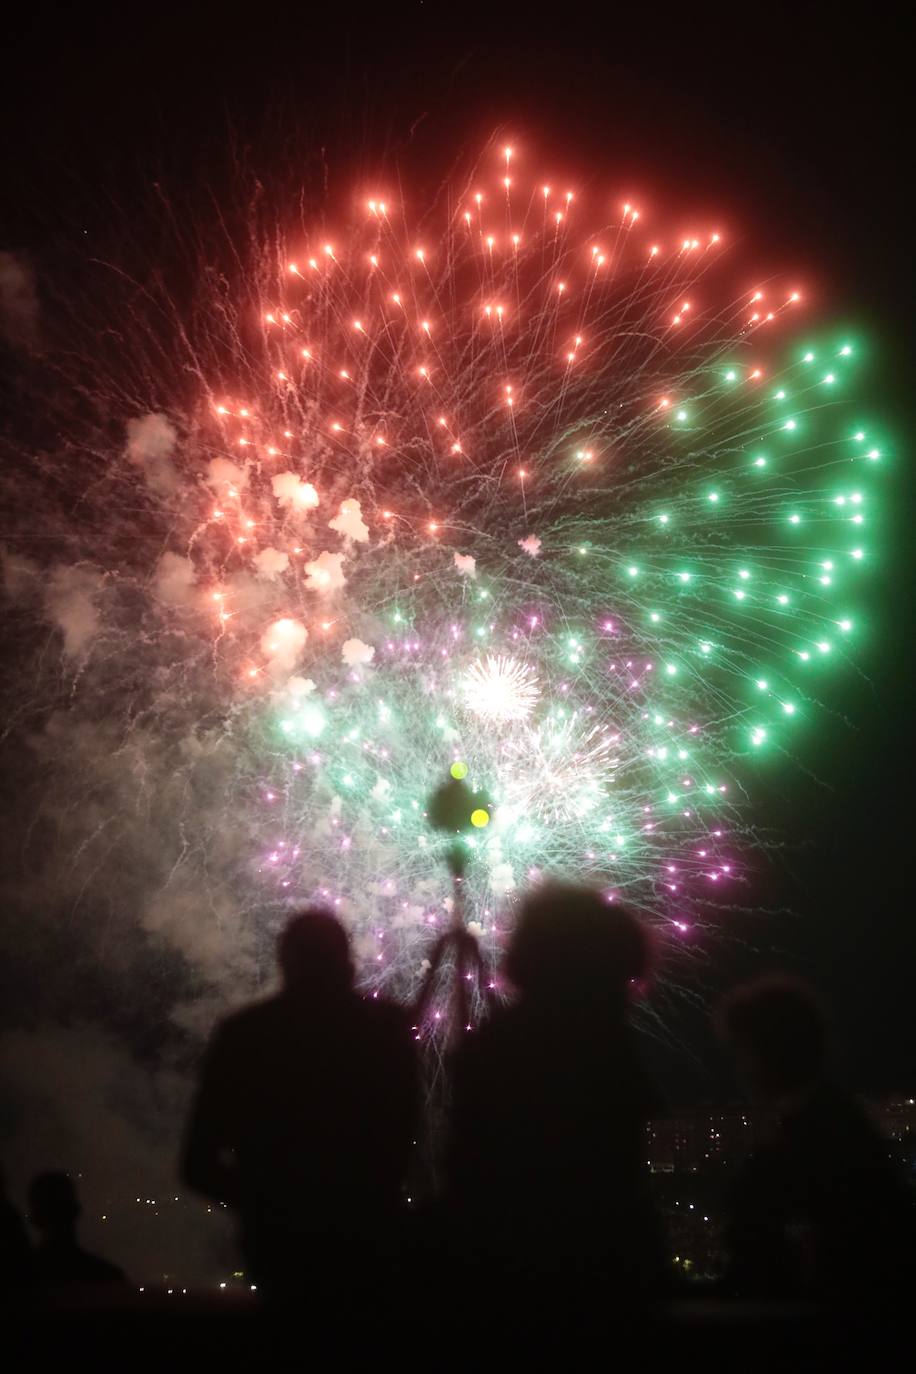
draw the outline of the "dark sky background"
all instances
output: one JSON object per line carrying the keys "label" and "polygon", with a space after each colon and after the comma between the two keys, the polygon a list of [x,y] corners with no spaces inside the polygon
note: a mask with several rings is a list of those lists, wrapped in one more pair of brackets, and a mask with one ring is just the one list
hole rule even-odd
{"label": "dark sky background", "polygon": [[[861,647],[861,675],[832,678],[822,723],[800,741],[800,764],[761,769],[759,815],[783,829],[791,848],[761,861],[753,901],[762,909],[745,948],[725,948],[707,974],[714,988],[761,967],[794,967],[813,978],[834,1010],[840,1068],[851,1084],[867,1091],[916,1087],[916,1041],[912,997],[916,942],[910,890],[913,684],[913,480],[907,469],[912,416],[912,149],[904,133],[912,83],[902,32],[858,6],[858,25],[818,6],[801,21],[789,6],[696,8],[672,23],[658,5],[644,24],[609,3],[599,11],[554,5],[543,20],[531,8],[422,4],[379,6],[374,16],[351,6],[295,7],[199,8],[190,18],[159,7],[22,7],[13,16],[1,98],[6,147],[1,247],[40,255],[43,238],[116,198],[128,204],[137,186],[166,173],[174,186],[188,185],[231,136],[266,158],[294,128],[299,144],[324,149],[333,184],[344,186],[394,152],[418,179],[434,179],[501,126],[541,164],[594,174],[601,184],[716,217],[746,234],[774,265],[801,273],[837,319],[868,340],[873,360],[865,389],[894,439],[877,565],[866,594],[873,608]],[[700,1013],[683,1012],[673,1034],[692,1051],[657,1050],[658,1064],[673,1097],[720,1094],[728,1084]]]}

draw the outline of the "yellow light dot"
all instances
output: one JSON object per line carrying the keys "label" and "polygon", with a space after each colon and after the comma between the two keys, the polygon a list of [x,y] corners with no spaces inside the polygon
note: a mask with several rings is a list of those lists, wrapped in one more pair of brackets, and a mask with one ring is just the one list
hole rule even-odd
{"label": "yellow light dot", "polygon": [[482,808],[478,808],[473,811],[470,818],[472,825],[476,828],[483,828],[489,824],[490,818],[488,811]]}
{"label": "yellow light dot", "polygon": [[468,766],[463,762],[457,761],[451,765],[450,772],[451,776],[456,780],[460,780],[466,777],[468,770]]}

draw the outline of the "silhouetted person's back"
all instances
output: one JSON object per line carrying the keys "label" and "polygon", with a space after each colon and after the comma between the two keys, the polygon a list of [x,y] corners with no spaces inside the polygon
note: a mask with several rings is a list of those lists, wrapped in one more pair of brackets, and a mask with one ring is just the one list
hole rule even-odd
{"label": "silhouetted person's back", "polygon": [[752,1298],[803,1298],[853,1304],[878,1300],[893,1303],[912,1290],[916,1239],[911,1201],[889,1158],[888,1146],[859,1103],[826,1076],[826,1022],[809,987],[795,979],[768,977],[746,984],[725,1000],[720,1021],[754,1095],[779,1111],[779,1123],[770,1142],[752,1155],[733,1188],[727,1239],[731,1258],[727,1287],[738,1296]]}
{"label": "silhouetted person's back", "polygon": [[293,1289],[309,1275],[334,1273],[341,1264],[354,1276],[367,1266],[374,1250],[391,1242],[414,1127],[417,1089],[415,1047],[405,1012],[379,1000],[364,1000],[355,993],[347,936],[335,918],[322,910],[310,910],[293,918],[279,940],[282,992],[229,1018],[218,1028],[208,1050],[188,1128],[182,1171],[192,1189],[239,1209],[244,1253],[251,1272],[267,1290]]}
{"label": "silhouetted person's back", "polygon": [[124,1281],[125,1274],[113,1264],[84,1250],[78,1243],[77,1224],[81,1210],[73,1180],[64,1172],[50,1171],[38,1175],[32,1180],[29,1190],[29,1218],[41,1237],[34,1254],[33,1270],[37,1283],[51,1287],[74,1284],[90,1284]]}
{"label": "silhouetted person's back", "polygon": [[[546,1281],[553,1290],[600,1278],[635,1293],[648,1291],[659,1275],[661,1263],[658,1231],[648,1193],[645,1159],[645,1126],[657,1103],[626,1024],[630,984],[648,973],[648,944],[637,920],[590,890],[550,885],[526,898],[504,963],[519,998],[463,1043],[454,1071],[454,1125],[450,1154],[450,1196],[470,1262],[495,1265],[497,1275]],[[500,1281],[488,1270],[491,1289]]]}

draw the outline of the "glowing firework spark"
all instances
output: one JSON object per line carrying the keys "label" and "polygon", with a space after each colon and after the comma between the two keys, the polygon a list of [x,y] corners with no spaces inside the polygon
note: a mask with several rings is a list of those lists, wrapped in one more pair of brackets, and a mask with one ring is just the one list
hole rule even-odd
{"label": "glowing firework spark", "polygon": [[[71,798],[60,832],[81,894],[139,870],[145,886],[130,895],[149,929],[195,951],[226,930],[238,949],[257,948],[281,911],[308,896],[330,901],[351,925],[364,971],[374,984],[409,992],[448,901],[424,813],[427,796],[455,760],[467,761],[469,784],[487,789],[494,822],[469,838],[468,914],[489,937],[504,895],[538,872],[561,872],[609,885],[678,939],[740,868],[748,756],[791,754],[828,670],[843,661],[860,624],[875,479],[885,449],[855,414],[856,341],[828,328],[798,336],[799,292],[791,285],[731,287],[724,238],[715,228],[645,232],[638,209],[597,196],[590,210],[516,171],[508,185],[488,171],[448,197],[456,212],[418,219],[380,190],[350,228],[290,236],[274,225],[257,251],[231,245],[248,270],[234,301],[216,271],[201,272],[201,300],[193,311],[142,291],[118,309],[134,326],[97,393],[90,348],[80,395],[98,394],[98,423],[66,480],[80,483],[66,566],[36,564],[26,531],[15,594],[62,631],[63,674],[40,643],[26,680],[42,683],[54,729],[38,747],[50,790]],[[129,432],[125,454],[111,455],[112,419]]]}

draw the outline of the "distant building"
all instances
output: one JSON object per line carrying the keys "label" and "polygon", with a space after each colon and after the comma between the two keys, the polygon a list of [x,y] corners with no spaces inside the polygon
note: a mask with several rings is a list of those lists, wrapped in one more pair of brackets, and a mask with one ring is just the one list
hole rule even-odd
{"label": "distant building", "polygon": [[[687,1107],[651,1121],[647,1128],[647,1165],[652,1174],[701,1174],[733,1169],[770,1134],[777,1116],[772,1110],[746,1105]],[[870,1100],[865,1105],[883,1135],[899,1147],[894,1153],[902,1158],[916,1152],[916,1099],[897,1095],[889,1098]]]}
{"label": "distant building", "polygon": [[[725,1264],[723,1224],[729,1177],[738,1170],[746,1157],[763,1143],[774,1127],[777,1114],[761,1107],[728,1105],[685,1108],[652,1120],[646,1128],[646,1159],[656,1203],[665,1222],[672,1265],[688,1279],[710,1279],[722,1274]],[[888,1140],[889,1154],[905,1169],[916,1190],[916,1099],[899,1096],[865,1103],[874,1121]]]}
{"label": "distant building", "polygon": [[653,1119],[647,1127],[647,1165],[653,1174],[700,1174],[735,1168],[766,1136],[773,1126],[774,1113],[755,1107],[724,1106],[683,1109],[671,1115]]}
{"label": "distant building", "polygon": [[888,1141],[889,1155],[903,1171],[911,1188],[916,1192],[916,1098],[898,1096],[872,1101],[868,1104],[873,1119]]}
{"label": "distant building", "polygon": [[898,1095],[890,1098],[870,1101],[868,1105],[873,1118],[887,1138],[902,1143],[908,1141],[916,1141],[916,1097],[903,1098]]}

